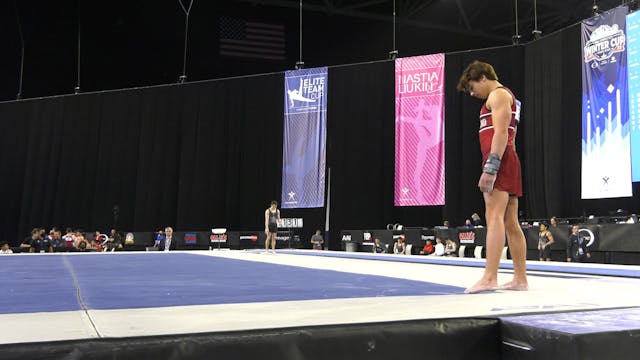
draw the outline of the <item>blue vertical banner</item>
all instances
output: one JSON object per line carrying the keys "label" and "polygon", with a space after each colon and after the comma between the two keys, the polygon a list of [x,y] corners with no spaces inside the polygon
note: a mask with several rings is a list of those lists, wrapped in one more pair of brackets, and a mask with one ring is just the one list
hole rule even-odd
{"label": "blue vertical banner", "polygon": [[593,17],[582,22],[583,85],[582,104],[582,173],[581,179],[583,199],[626,197],[632,196],[632,191],[627,74],[626,37],[625,33],[627,6],[621,6]]}
{"label": "blue vertical banner", "polygon": [[628,72],[629,106],[630,135],[631,153],[632,181],[636,182],[640,181],[640,12],[635,12],[627,15],[626,22],[627,50]]}
{"label": "blue vertical banner", "polygon": [[326,67],[289,71],[285,72],[285,95],[282,190],[281,208],[311,208],[324,207],[326,153],[326,121],[328,72]]}

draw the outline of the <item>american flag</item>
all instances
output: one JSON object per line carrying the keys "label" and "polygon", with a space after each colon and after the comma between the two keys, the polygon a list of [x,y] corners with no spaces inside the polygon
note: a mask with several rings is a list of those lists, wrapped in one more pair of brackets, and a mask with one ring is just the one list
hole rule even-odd
{"label": "american flag", "polygon": [[285,29],[283,24],[272,24],[227,18],[220,18],[220,54],[224,56],[271,60],[278,61],[285,60],[286,56],[285,45]]}

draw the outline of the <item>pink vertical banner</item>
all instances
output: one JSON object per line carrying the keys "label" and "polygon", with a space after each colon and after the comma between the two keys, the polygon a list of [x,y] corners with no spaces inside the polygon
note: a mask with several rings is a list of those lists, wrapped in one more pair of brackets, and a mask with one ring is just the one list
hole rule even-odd
{"label": "pink vertical banner", "polygon": [[395,177],[394,206],[403,206],[444,205],[444,189],[444,53],[406,58],[395,59],[396,92],[395,141]]}

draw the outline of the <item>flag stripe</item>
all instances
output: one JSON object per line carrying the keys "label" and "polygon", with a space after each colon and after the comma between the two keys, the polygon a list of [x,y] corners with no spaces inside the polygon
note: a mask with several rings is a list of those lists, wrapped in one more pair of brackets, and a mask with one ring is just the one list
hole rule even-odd
{"label": "flag stripe", "polygon": [[249,33],[256,33],[281,37],[285,34],[283,30],[268,30],[256,28],[254,28],[247,26],[246,30],[248,34]]}
{"label": "flag stripe", "polygon": [[[238,45],[225,44],[221,44],[221,49],[228,50],[234,50],[251,52],[258,53],[272,54],[279,55],[284,55],[284,50],[280,49],[260,49],[260,51],[251,51],[252,49],[251,47],[247,47]],[[254,49],[257,50],[259,49]]]}
{"label": "flag stripe", "polygon": [[284,30],[284,25],[272,24],[261,23],[255,22],[251,22],[247,21],[246,24],[249,26],[260,27],[269,29]]}
{"label": "flag stripe", "polygon": [[246,37],[247,39],[256,40],[262,40],[271,41],[272,43],[276,43],[284,45],[284,40],[281,38],[269,37],[271,36],[255,35],[247,34]]}
{"label": "flag stripe", "polygon": [[283,60],[286,58],[282,56],[275,56],[263,54],[253,54],[244,52],[240,52],[236,51],[237,52],[229,51],[221,51],[221,55],[238,57],[253,58],[258,59],[279,60]]}
{"label": "flag stripe", "polygon": [[255,41],[246,40],[226,39],[221,39],[221,44],[228,45],[226,44],[233,45],[244,45],[248,48],[258,47],[271,48],[275,48],[284,49],[284,46],[281,44],[268,43]]}

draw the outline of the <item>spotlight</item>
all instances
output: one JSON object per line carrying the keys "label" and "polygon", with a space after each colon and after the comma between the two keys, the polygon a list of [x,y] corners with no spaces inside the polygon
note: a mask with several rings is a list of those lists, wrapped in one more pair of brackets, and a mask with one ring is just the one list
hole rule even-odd
{"label": "spotlight", "polygon": [[597,15],[599,10],[599,8],[597,4],[594,4],[592,7],[592,9],[593,15]]}
{"label": "spotlight", "polygon": [[302,61],[297,61],[295,65],[295,69],[297,70],[304,69],[304,62]]}
{"label": "spotlight", "polygon": [[389,52],[389,58],[390,60],[394,60],[396,59],[398,55],[398,51],[396,50],[394,50]]}

